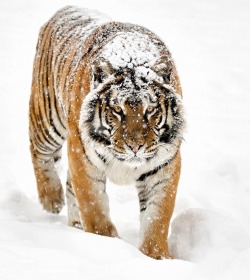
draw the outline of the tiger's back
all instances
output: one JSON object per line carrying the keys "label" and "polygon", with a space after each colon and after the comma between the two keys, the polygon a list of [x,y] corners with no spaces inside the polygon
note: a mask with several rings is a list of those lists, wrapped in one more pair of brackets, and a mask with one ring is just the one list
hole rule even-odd
{"label": "tiger's back", "polygon": [[[40,118],[43,126],[47,129],[52,128],[53,135],[59,143],[55,148],[59,148],[61,143],[65,140],[66,134],[66,95],[70,92],[72,85],[72,79],[74,79],[74,70],[80,62],[87,37],[97,28],[102,24],[108,21],[102,14],[85,9],[80,9],[68,6],[60,10],[41,28],[37,45],[35,60],[34,60],[31,103],[31,107],[36,107],[35,113],[39,115],[33,119]],[[47,145],[52,144],[48,141]],[[42,116],[46,116],[45,120]]]}
{"label": "tiger's back", "polygon": [[[51,212],[59,213],[64,204],[63,189],[54,164],[61,156],[62,145],[67,139],[69,168],[66,193],[68,205],[69,225],[82,228],[86,231],[109,236],[117,236],[117,230],[110,220],[105,185],[107,176],[117,183],[135,183],[138,191],[142,219],[140,248],[143,253],[155,258],[164,258],[169,256],[166,240],[168,232],[169,221],[171,217],[180,173],[180,147],[184,122],[182,112],[181,89],[177,72],[171,56],[164,43],[151,31],[136,25],[113,22],[107,17],[97,12],[68,6],[58,11],[41,29],[38,42],[33,71],[32,90],[30,101],[30,147],[40,201],[45,209]],[[149,224],[147,217],[153,218]],[[160,238],[159,231],[163,233]]]}

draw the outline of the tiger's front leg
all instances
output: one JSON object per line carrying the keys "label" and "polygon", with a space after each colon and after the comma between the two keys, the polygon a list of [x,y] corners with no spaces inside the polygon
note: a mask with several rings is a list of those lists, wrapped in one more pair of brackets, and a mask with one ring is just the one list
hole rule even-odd
{"label": "tiger's front leg", "polygon": [[84,231],[101,235],[113,237],[118,236],[117,231],[110,219],[109,213],[108,198],[105,189],[106,179],[105,174],[96,168],[91,162],[85,154],[80,138],[77,135],[73,134],[73,136],[68,138],[68,147],[69,169],[72,184],[79,209],[81,224]]}
{"label": "tiger's front leg", "polygon": [[156,259],[162,259],[171,258],[169,253],[167,240],[170,221],[174,207],[176,194],[180,173],[181,163],[179,153],[172,163],[160,170],[155,174],[149,176],[143,180],[138,180],[137,187],[140,201],[141,221],[140,241],[139,248],[145,254]]}

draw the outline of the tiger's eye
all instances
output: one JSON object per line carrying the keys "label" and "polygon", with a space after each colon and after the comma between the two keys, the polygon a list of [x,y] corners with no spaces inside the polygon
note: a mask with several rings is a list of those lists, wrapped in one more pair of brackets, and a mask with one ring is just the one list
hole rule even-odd
{"label": "tiger's eye", "polygon": [[114,108],[117,113],[120,113],[122,111],[121,107],[117,106],[114,107],[116,108]]}
{"label": "tiger's eye", "polygon": [[154,109],[154,107],[152,106],[148,106],[147,108],[147,112],[152,112]]}

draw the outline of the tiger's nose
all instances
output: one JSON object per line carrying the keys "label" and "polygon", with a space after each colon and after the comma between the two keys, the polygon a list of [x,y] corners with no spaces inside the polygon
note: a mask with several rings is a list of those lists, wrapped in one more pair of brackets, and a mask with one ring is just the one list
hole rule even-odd
{"label": "tiger's nose", "polygon": [[131,141],[127,141],[127,145],[133,152],[134,153],[136,154],[141,148],[144,144],[144,141],[136,142]]}

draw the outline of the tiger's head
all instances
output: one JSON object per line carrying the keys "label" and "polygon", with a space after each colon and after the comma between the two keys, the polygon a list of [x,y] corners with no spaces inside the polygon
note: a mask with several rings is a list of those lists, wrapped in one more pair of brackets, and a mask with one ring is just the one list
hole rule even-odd
{"label": "tiger's head", "polygon": [[92,89],[85,99],[83,103],[80,122],[82,129],[82,139],[94,148],[97,153],[108,161],[113,157],[130,165],[138,165],[149,161],[156,156],[171,157],[178,147],[182,137],[184,121],[183,118],[181,98],[170,84],[172,70],[171,65],[166,57],[162,57],[155,62],[154,66],[150,68],[140,67],[135,68],[123,67],[115,70],[107,59],[101,58],[95,60],[92,69]]}

